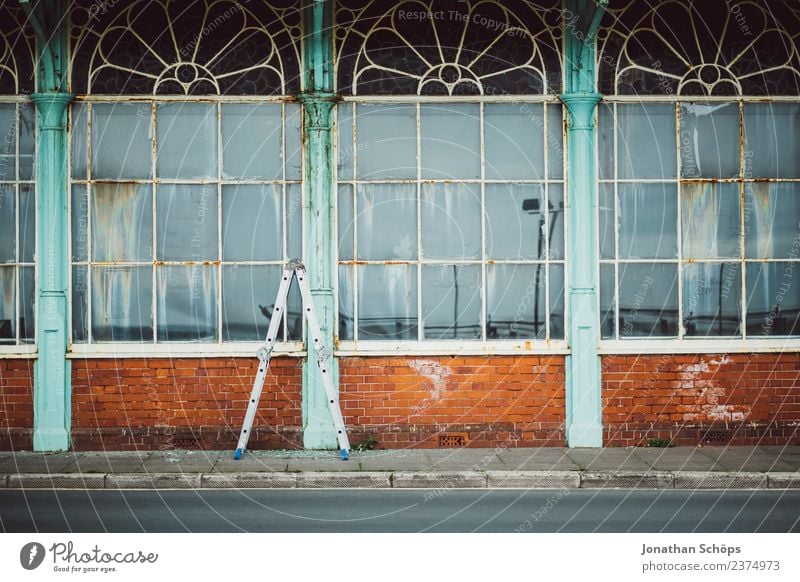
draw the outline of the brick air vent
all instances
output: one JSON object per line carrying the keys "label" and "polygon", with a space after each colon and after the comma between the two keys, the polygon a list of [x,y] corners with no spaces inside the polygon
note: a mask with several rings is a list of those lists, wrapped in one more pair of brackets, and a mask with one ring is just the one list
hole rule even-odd
{"label": "brick air vent", "polygon": [[467,442],[467,433],[445,433],[438,436],[438,443],[440,448],[456,448],[465,446]]}
{"label": "brick air vent", "polygon": [[709,430],[705,435],[704,439],[703,439],[706,444],[724,444],[728,442],[731,436],[730,431],[724,430]]}

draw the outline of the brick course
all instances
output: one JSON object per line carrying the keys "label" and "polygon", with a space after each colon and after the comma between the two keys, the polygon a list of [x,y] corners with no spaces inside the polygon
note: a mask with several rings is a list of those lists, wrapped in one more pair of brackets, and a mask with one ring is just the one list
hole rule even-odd
{"label": "brick course", "polygon": [[0,359],[0,450],[30,450],[32,446],[33,408],[33,359]]}

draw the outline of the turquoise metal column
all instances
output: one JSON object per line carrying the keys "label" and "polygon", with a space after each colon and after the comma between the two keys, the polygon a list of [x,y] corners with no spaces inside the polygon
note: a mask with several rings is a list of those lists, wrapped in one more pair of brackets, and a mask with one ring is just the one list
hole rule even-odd
{"label": "turquoise metal column", "polygon": [[37,11],[26,8],[36,33],[39,59],[38,93],[31,95],[38,112],[38,137],[36,165],[38,234],[37,245],[36,331],[38,355],[34,370],[34,421],[33,448],[38,451],[67,450],[70,446],[71,416],[71,376],[66,354],[68,339],[67,285],[69,269],[68,240],[67,125],[65,111],[73,96],[62,90],[63,73],[66,69],[66,2],[39,2]]}
{"label": "turquoise metal column", "polygon": [[567,108],[568,128],[568,173],[569,237],[568,243],[569,295],[569,320],[571,355],[567,357],[566,374],[567,387],[566,402],[566,438],[569,447],[602,447],[602,418],[600,362],[598,354],[599,328],[598,299],[596,268],[598,257],[597,239],[596,174],[594,149],[596,141],[595,108],[601,97],[595,90],[596,72],[594,38],[607,0],[598,3],[593,0],[565,0],[567,88],[561,99]]}
{"label": "turquoise metal column", "polygon": [[[336,326],[333,284],[333,272],[335,261],[334,205],[335,197],[334,170],[335,158],[333,124],[333,112],[337,99],[333,92],[332,2],[328,0],[309,0],[305,8],[305,62],[304,91],[300,97],[304,110],[304,135],[305,155],[304,174],[305,196],[305,258],[312,296],[326,345],[332,350]],[[336,449],[338,445],[321,375],[312,351],[303,368],[302,410],[303,414],[303,443],[306,448],[321,449]],[[338,362],[332,357],[333,382],[338,386]]]}

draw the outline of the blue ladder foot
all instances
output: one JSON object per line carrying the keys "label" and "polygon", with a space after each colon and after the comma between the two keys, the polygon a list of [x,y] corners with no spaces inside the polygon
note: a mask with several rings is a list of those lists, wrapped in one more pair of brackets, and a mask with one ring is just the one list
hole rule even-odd
{"label": "blue ladder foot", "polygon": [[234,456],[235,461],[236,460],[240,460],[241,458],[243,453],[243,449],[239,448],[240,449],[236,449]]}
{"label": "blue ladder foot", "polygon": [[349,457],[348,455],[348,451],[345,449],[341,449],[340,455],[342,460],[346,461]]}

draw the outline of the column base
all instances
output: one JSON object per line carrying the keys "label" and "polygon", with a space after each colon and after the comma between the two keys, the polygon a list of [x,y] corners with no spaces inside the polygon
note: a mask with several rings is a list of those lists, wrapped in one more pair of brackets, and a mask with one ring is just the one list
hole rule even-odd
{"label": "column base", "polygon": [[303,431],[303,445],[305,449],[328,450],[338,450],[339,448],[335,430],[333,426],[318,425],[314,426],[307,426]]}
{"label": "column base", "polygon": [[601,448],[603,444],[602,439],[602,425],[595,423],[589,424],[572,424],[567,427],[567,444],[569,448]]}
{"label": "column base", "polygon": [[45,452],[66,451],[70,450],[70,434],[65,428],[49,428],[47,429],[35,429],[33,435],[33,450]]}

